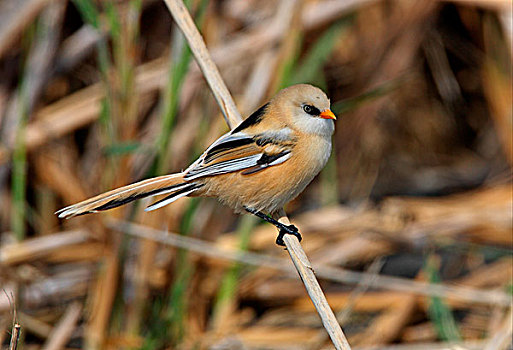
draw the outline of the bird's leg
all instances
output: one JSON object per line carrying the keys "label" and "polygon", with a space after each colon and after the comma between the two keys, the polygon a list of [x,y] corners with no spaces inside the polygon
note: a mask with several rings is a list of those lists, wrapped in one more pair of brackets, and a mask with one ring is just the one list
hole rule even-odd
{"label": "bird's leg", "polygon": [[300,242],[302,238],[296,226],[292,225],[287,225],[283,224],[271,217],[253,208],[245,207],[245,210],[254,215],[272,224],[279,229],[279,233],[276,239],[276,244],[280,246],[285,246],[283,239],[284,234],[290,234],[296,236]]}

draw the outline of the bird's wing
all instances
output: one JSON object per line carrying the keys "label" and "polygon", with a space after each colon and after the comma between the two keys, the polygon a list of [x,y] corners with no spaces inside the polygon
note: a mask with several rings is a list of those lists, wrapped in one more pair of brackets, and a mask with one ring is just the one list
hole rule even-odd
{"label": "bird's wing", "polygon": [[255,135],[250,135],[243,132],[229,133],[219,139],[210,146],[185,172],[184,179],[190,181],[198,178],[234,172],[243,170],[242,174],[247,175],[263,170],[268,167],[277,165],[282,163],[289,159],[295,144],[295,140],[290,129],[284,128],[277,131],[260,133]]}

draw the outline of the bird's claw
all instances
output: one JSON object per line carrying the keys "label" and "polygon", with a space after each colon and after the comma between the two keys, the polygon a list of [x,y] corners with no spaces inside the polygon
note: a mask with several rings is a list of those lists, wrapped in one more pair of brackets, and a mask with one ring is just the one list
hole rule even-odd
{"label": "bird's claw", "polygon": [[301,242],[302,238],[301,234],[299,232],[297,227],[293,225],[284,225],[280,227],[279,233],[276,239],[276,244],[280,246],[285,246],[285,245],[283,238],[284,234],[289,234],[294,236],[299,240],[297,241]]}

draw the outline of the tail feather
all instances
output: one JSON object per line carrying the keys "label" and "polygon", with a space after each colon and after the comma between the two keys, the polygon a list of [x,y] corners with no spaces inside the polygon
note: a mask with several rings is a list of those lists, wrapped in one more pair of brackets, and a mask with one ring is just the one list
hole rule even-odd
{"label": "tail feather", "polygon": [[189,183],[184,181],[182,172],[177,174],[167,175],[145,180],[129,185],[115,189],[70,206],[63,208],[56,212],[59,218],[70,218],[76,216],[115,208],[138,199],[156,195],[178,192],[178,193],[194,184]]}
{"label": "tail feather", "polygon": [[146,211],[152,211],[160,208],[173,202],[178,199],[186,196],[197,190],[199,188],[203,186],[201,185],[192,183],[171,194],[160,200],[148,206],[145,210]]}

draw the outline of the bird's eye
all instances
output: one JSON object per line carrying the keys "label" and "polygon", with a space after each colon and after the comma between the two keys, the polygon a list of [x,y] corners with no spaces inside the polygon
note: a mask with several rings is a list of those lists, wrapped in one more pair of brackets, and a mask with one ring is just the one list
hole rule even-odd
{"label": "bird's eye", "polygon": [[303,108],[304,111],[308,114],[315,116],[319,115],[320,113],[319,109],[316,108],[316,107],[309,105],[304,105]]}

